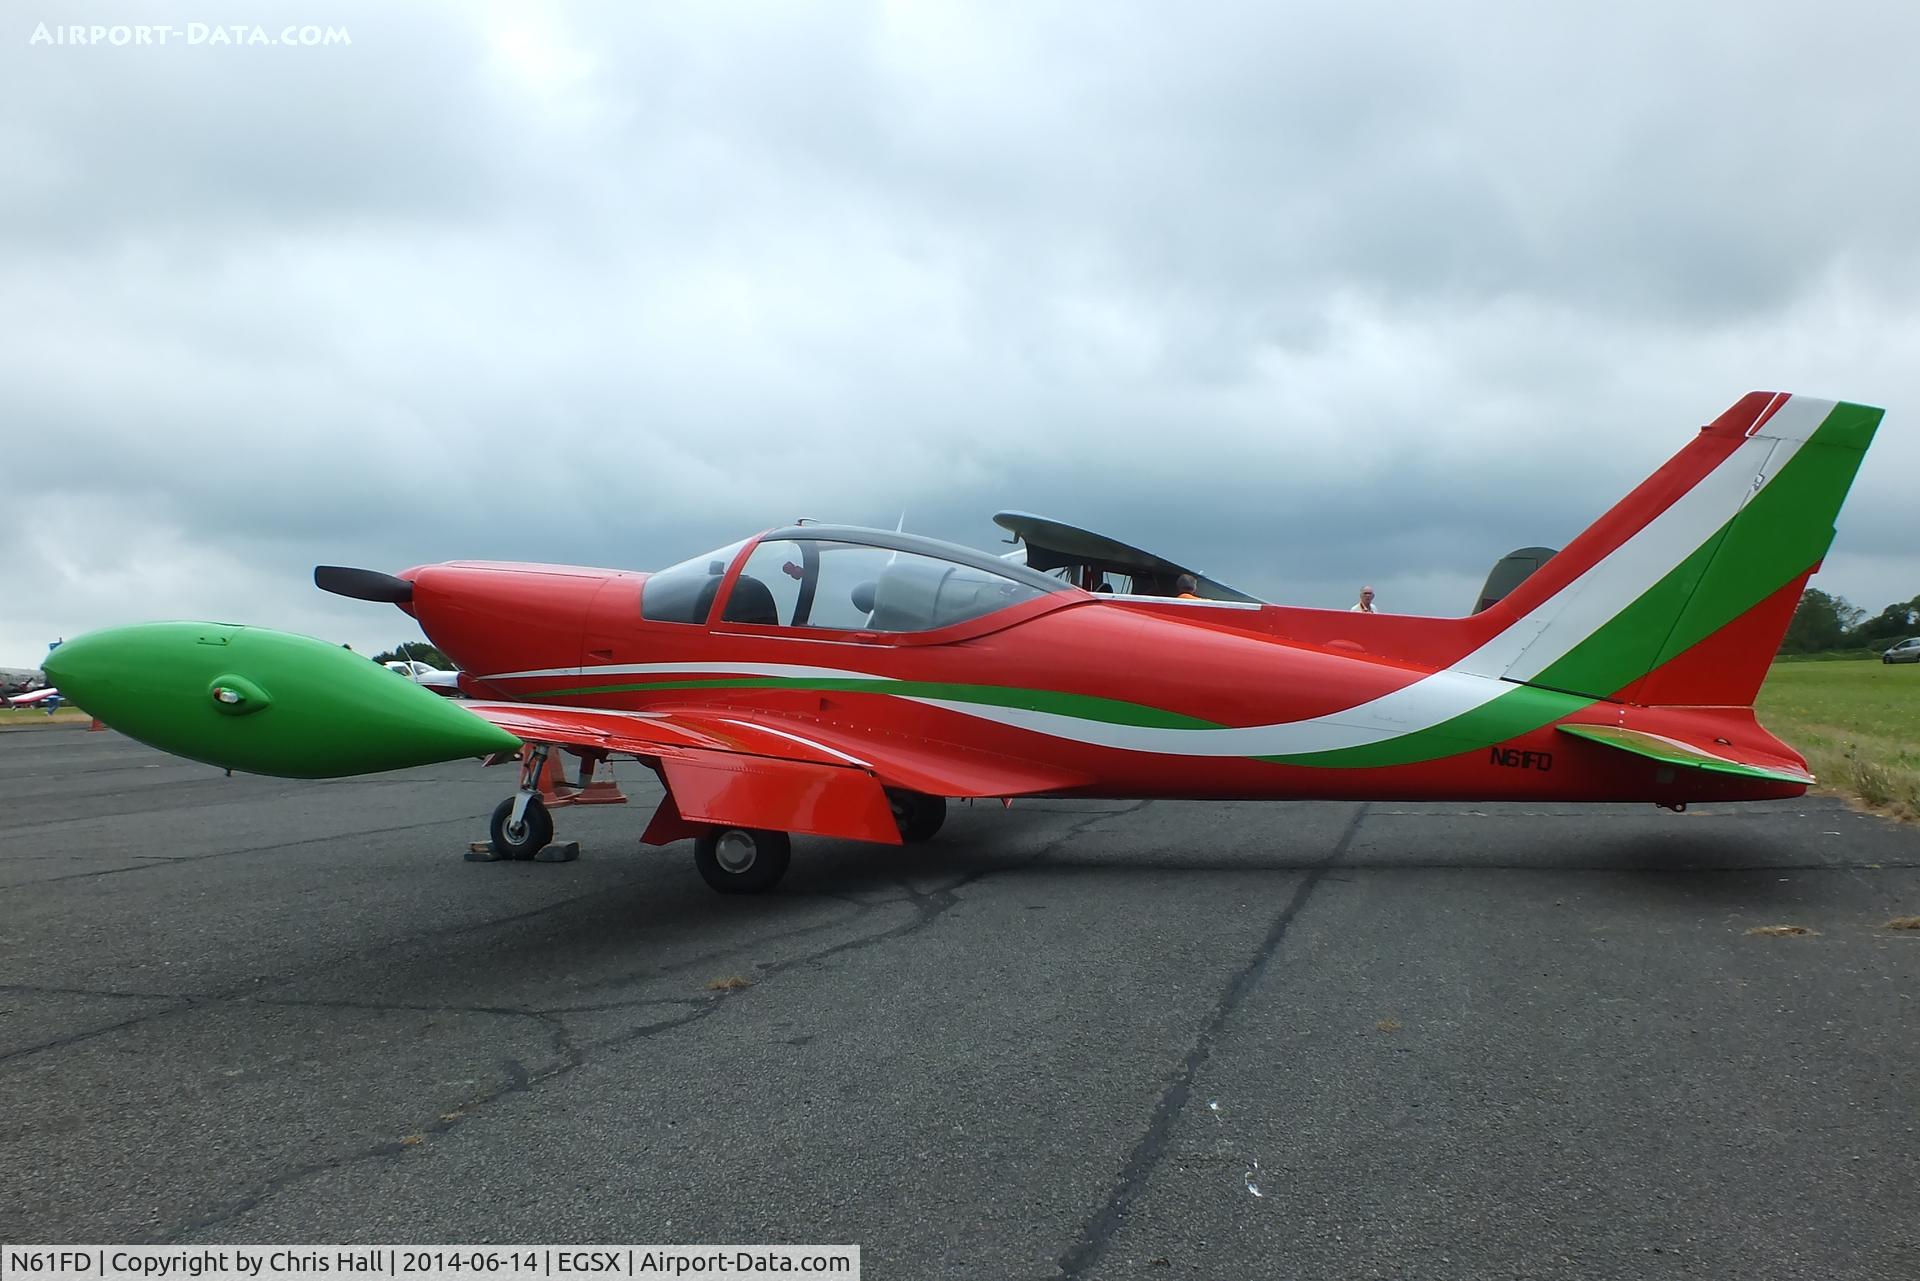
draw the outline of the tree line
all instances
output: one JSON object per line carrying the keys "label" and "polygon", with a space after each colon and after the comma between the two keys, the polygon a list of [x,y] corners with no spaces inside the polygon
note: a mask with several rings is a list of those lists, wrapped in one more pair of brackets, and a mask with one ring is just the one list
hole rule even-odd
{"label": "tree line", "polygon": [[1806,654],[1848,650],[1869,650],[1877,652],[1920,632],[1920,596],[1889,605],[1871,617],[1842,597],[1830,595],[1816,588],[1805,589],[1778,651],[1783,654]]}

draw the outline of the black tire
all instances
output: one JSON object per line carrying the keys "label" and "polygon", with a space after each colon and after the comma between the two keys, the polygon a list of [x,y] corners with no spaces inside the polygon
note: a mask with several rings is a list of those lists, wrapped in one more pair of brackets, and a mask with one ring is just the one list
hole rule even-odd
{"label": "black tire", "polygon": [[888,798],[903,841],[907,843],[917,843],[929,840],[942,828],[947,811],[946,798],[907,791],[889,791]]}
{"label": "black tire", "polygon": [[509,797],[501,801],[493,812],[490,823],[490,838],[495,854],[518,861],[530,860],[553,840],[554,828],[550,813],[537,795],[529,798],[523,821],[517,831],[508,831],[509,821],[516,797]]}
{"label": "black tire", "polygon": [[695,840],[695,864],[702,878],[716,891],[725,894],[763,893],[773,888],[784,876],[790,863],[791,845],[787,833],[777,831],[716,826],[707,829]]}

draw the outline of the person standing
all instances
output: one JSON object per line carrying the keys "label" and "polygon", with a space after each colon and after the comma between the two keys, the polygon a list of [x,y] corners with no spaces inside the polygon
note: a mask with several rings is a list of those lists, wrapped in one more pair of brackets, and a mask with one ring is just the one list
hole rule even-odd
{"label": "person standing", "polygon": [[1375,593],[1371,585],[1362,586],[1357,603],[1350,607],[1350,612],[1375,613],[1374,603]]}

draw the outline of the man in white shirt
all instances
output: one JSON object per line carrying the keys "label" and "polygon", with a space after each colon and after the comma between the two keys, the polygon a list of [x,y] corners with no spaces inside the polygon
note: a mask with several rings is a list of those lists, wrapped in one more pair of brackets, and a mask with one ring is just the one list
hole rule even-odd
{"label": "man in white shirt", "polygon": [[1375,594],[1373,588],[1369,585],[1361,589],[1358,602],[1350,608],[1350,612],[1359,612],[1372,613],[1376,612],[1373,603]]}

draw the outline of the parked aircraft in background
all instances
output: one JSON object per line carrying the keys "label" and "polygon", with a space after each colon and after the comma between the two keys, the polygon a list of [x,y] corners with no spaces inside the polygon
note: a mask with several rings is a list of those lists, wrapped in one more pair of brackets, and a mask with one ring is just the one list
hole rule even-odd
{"label": "parked aircraft in background", "polygon": [[387,669],[443,696],[453,697],[459,695],[458,672],[444,670],[416,660],[393,660],[383,664]]}
{"label": "parked aircraft in background", "polygon": [[17,708],[28,707],[42,707],[50,713],[58,708],[63,697],[59,689],[55,687],[43,685],[33,690],[12,695],[0,695],[0,705]]}
{"label": "parked aircraft in background", "polygon": [[570,753],[588,776],[612,756],[636,757],[658,773],[666,792],[642,838],[655,845],[691,837],[700,874],[723,893],[767,890],[787,871],[791,832],[886,843],[927,839],[942,825],[948,799],[1027,796],[1635,801],[1667,806],[1799,796],[1813,780],[1801,756],[1756,723],[1751,704],[1882,416],[1878,408],[1753,392],[1696,434],[1673,459],[1497,601],[1465,618],[1433,618],[1087,591],[988,553],[891,531],[812,525],[782,527],[654,572],[459,561],[400,573],[321,566],[315,583],[337,594],[398,605],[459,665],[468,703],[442,702],[325,642],[228,624],[156,623],[89,634],[48,655],[47,673],[96,718],[156,746],[220,766],[285,776],[332,777],[470,756],[522,760],[520,787],[492,815],[493,849],[530,858],[554,835],[547,801],[581,800],[590,782],[555,788],[546,765]]}

